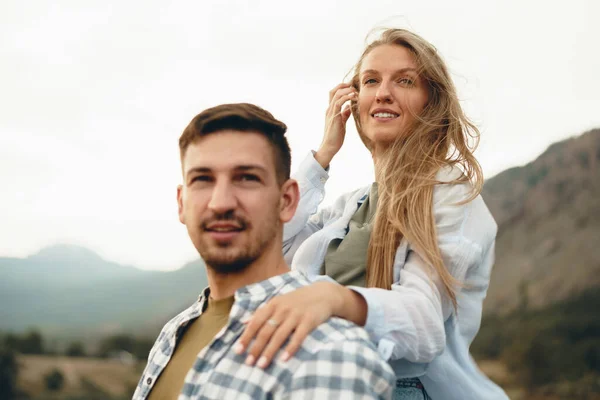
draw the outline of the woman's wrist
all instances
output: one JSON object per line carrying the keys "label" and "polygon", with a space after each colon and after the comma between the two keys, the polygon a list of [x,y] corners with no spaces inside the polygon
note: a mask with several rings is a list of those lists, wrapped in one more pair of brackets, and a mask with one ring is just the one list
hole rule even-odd
{"label": "woman's wrist", "polygon": [[314,152],[314,157],[317,162],[321,165],[323,169],[327,169],[329,167],[330,163],[334,156],[335,156],[336,152],[322,148],[319,148],[315,154]]}
{"label": "woman's wrist", "polygon": [[342,285],[335,284],[335,290],[331,290],[336,300],[332,303],[334,306],[333,311],[333,315],[350,321],[360,326],[364,326],[367,318],[368,307],[365,299],[361,294]]}

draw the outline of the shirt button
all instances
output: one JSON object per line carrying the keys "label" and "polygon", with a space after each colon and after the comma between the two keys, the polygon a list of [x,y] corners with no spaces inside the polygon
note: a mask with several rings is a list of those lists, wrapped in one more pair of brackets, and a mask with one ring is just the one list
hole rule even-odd
{"label": "shirt button", "polygon": [[152,382],[152,378],[148,377],[150,378],[147,378],[146,382],[149,386]]}
{"label": "shirt button", "polygon": [[325,177],[321,177],[320,179],[321,183],[325,183],[326,182],[326,178]]}

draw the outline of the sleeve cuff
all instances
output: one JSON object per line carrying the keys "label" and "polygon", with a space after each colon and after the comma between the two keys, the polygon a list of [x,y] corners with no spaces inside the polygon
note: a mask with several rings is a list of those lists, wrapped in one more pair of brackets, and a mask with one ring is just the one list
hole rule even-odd
{"label": "sleeve cuff", "polygon": [[308,280],[312,283],[319,282],[329,282],[333,283],[338,284],[335,280],[327,275],[315,275],[311,276],[306,276]]}
{"label": "sleeve cuff", "polygon": [[324,169],[314,158],[314,152],[310,152],[304,159],[301,163],[295,175],[301,176],[305,178],[311,185],[320,190],[324,190],[325,183],[326,183],[329,177],[328,169]]}
{"label": "sleeve cuff", "polygon": [[354,286],[348,286],[348,288],[362,295],[367,304],[367,317],[364,328],[366,329],[374,343],[379,343],[385,333],[381,329],[381,327],[385,326],[384,313],[384,308],[380,300],[377,295],[367,288]]}

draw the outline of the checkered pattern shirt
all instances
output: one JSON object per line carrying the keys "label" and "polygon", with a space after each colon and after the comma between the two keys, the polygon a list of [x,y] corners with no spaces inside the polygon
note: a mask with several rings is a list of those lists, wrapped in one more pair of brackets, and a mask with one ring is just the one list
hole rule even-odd
{"label": "checkered pattern shirt", "polygon": [[[257,308],[275,295],[287,293],[309,283],[299,272],[290,272],[240,289],[235,293],[235,301],[227,324],[199,354],[193,366],[186,375],[178,400],[197,399],[345,399],[390,399],[396,378],[391,368],[380,356],[364,330],[348,321],[338,318],[332,318],[315,329],[305,340],[301,347],[291,359],[285,362],[279,361],[279,352],[267,369],[244,365],[246,355],[237,355],[233,350],[234,345],[243,332],[244,326],[240,321],[252,315]],[[156,381],[172,356],[178,337],[188,323],[200,315],[205,307],[209,291],[207,287],[197,302],[166,324],[149,354],[148,363],[133,396],[133,400],[146,399]]]}

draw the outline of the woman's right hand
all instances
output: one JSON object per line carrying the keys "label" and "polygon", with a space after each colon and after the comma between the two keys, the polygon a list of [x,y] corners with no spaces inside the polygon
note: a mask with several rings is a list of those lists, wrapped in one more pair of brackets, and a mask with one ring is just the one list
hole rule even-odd
{"label": "woman's right hand", "polygon": [[315,155],[315,158],[324,169],[328,167],[332,159],[342,147],[346,131],[346,123],[351,113],[350,105],[346,105],[342,111],[344,103],[357,98],[357,91],[348,83],[343,83],[338,85],[329,92],[329,106],[326,113],[325,130],[322,143]]}

